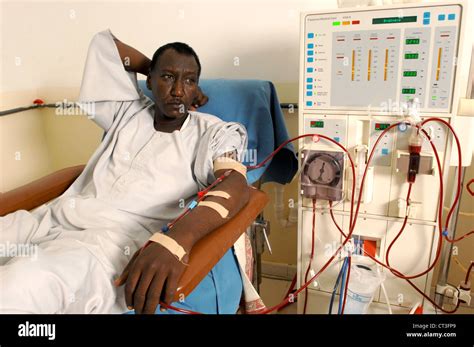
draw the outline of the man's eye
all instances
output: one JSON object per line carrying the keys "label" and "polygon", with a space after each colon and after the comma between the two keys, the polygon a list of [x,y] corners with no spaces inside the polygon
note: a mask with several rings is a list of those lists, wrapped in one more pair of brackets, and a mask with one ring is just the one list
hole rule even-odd
{"label": "man's eye", "polygon": [[189,78],[185,80],[186,82],[186,83],[190,84],[194,84],[195,82],[195,80],[191,78]]}
{"label": "man's eye", "polygon": [[168,74],[164,74],[162,77],[165,79],[172,79],[173,77],[173,76]]}

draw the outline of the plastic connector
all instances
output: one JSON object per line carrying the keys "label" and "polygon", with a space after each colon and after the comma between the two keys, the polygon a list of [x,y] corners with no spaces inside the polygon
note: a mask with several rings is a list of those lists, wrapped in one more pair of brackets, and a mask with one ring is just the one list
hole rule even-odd
{"label": "plastic connector", "polygon": [[193,209],[198,205],[197,201],[195,200],[193,200],[193,202],[192,200],[188,206],[188,208],[192,210]]}
{"label": "plastic connector", "polygon": [[453,285],[448,284],[442,285],[438,284],[436,287],[436,294],[438,294],[448,298],[453,298],[457,295],[458,291]]}
{"label": "plastic connector", "polygon": [[471,292],[470,294],[471,284],[469,280],[466,284],[466,282],[462,281],[458,287],[458,291],[454,294],[453,301],[453,305],[457,305],[459,301],[466,304],[468,306],[470,306],[471,298]]}

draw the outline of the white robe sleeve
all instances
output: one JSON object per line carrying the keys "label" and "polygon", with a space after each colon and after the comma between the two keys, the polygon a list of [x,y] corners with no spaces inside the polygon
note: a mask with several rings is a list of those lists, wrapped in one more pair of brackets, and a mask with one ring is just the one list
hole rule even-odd
{"label": "white robe sleeve", "polygon": [[126,71],[124,67],[114,40],[114,36],[109,29],[96,34],[93,38],[89,47],[81,86],[79,99],[77,104],[101,127],[107,131],[112,124],[118,113],[127,108],[123,106],[124,101],[131,101],[140,99],[143,93],[139,90],[136,77],[136,73]]}
{"label": "white robe sleeve", "polygon": [[197,150],[197,155],[194,166],[194,172],[200,189],[203,189],[213,182],[216,178],[213,171],[213,161],[217,158],[228,152],[236,151],[238,160],[241,161],[247,148],[248,142],[248,138],[246,129],[242,124],[235,122],[219,122],[209,127],[204,133]]}

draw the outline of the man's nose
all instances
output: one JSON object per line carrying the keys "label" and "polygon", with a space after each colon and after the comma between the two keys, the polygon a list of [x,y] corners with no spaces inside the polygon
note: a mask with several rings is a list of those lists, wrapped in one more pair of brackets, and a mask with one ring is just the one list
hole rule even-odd
{"label": "man's nose", "polygon": [[183,82],[178,79],[174,82],[171,92],[172,95],[177,97],[181,97],[184,95]]}

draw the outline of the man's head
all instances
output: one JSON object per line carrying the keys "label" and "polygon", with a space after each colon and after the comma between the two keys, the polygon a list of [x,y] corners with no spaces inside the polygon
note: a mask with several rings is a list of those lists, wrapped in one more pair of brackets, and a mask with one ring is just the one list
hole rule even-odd
{"label": "man's head", "polygon": [[156,109],[160,116],[171,118],[180,118],[186,115],[194,100],[198,97],[199,91],[198,85],[201,68],[200,62],[198,56],[192,48],[186,44],[179,42],[167,44],[159,48],[153,56],[150,66],[150,70],[147,79],[147,88],[151,90],[155,99]]}

